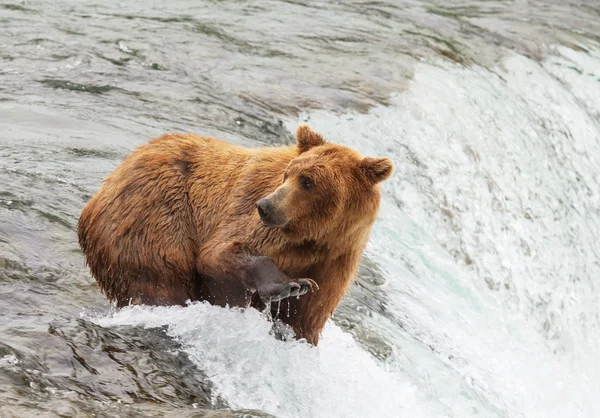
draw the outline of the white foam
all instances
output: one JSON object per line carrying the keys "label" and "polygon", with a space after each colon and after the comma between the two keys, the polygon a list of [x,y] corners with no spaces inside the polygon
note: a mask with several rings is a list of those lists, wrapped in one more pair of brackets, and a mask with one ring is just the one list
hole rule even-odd
{"label": "white foam", "polygon": [[397,373],[390,372],[357,346],[351,337],[332,324],[328,324],[318,348],[297,341],[282,342],[269,335],[270,325],[258,311],[219,308],[205,303],[194,303],[186,307],[128,307],[108,316],[94,319],[101,326],[138,325],[149,327],[168,326],[168,335],[180,342],[184,350],[214,384],[214,395],[222,397],[232,408],[246,408],[262,410],[283,417],[342,417],[361,416],[394,417],[399,415],[428,416],[419,405],[414,385]]}
{"label": "white foam", "polygon": [[[518,55],[509,56],[493,71],[475,66],[467,68],[453,64],[419,65],[408,91],[393,98],[390,106],[373,108],[368,114],[334,115],[325,111],[313,111],[300,118],[332,140],[357,148],[367,155],[386,155],[393,159],[397,168],[392,179],[383,185],[384,203],[368,251],[388,275],[389,309],[405,326],[396,332],[398,348],[412,354],[395,358],[430,397],[442,401],[455,415],[464,416],[483,409],[486,416],[599,416],[600,371],[595,353],[600,341],[600,295],[594,282],[600,275],[598,245],[600,238],[600,165],[599,82],[591,75],[565,71],[574,61],[585,73],[600,68],[600,55],[556,48],[566,55],[555,55],[540,64]],[[435,355],[423,347],[432,345]],[[290,121],[291,130],[299,121]]]}
{"label": "white foam", "polygon": [[14,355],[10,354],[11,355],[6,355],[0,358],[0,367],[9,365],[12,366],[17,365],[19,362],[18,358]]}

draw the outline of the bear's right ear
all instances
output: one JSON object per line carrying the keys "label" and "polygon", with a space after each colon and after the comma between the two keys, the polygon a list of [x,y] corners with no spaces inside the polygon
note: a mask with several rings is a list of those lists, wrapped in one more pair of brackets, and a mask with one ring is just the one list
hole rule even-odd
{"label": "bear's right ear", "polygon": [[325,144],[325,140],[321,135],[314,131],[307,125],[302,125],[297,128],[296,136],[298,147],[301,153],[305,152],[314,147],[319,146]]}
{"label": "bear's right ear", "polygon": [[366,157],[360,162],[359,166],[368,180],[372,184],[376,184],[385,180],[392,174],[393,169],[393,165],[392,161],[388,158],[382,157]]}

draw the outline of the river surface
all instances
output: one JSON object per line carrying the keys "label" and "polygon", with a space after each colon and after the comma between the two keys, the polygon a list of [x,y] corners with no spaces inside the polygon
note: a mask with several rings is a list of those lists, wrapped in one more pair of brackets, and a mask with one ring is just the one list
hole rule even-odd
{"label": "river surface", "polygon": [[[452,1],[150,1],[0,0],[0,417],[507,417],[600,417],[600,6],[597,1]],[[291,143],[296,125],[305,122],[332,141],[351,146],[367,155],[392,157],[397,170],[383,186],[382,206],[356,282],[328,324],[318,348],[273,339],[267,319],[257,310],[229,310],[198,303],[184,307],[115,309],[106,302],[89,273],[77,244],[76,224],[81,209],[108,175],[132,149],[165,132],[188,131],[252,147]]]}

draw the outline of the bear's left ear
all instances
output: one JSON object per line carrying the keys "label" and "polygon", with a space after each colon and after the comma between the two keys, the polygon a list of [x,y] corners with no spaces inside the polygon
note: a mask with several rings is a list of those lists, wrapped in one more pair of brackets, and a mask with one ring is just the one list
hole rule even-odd
{"label": "bear's left ear", "polygon": [[301,153],[305,152],[314,147],[319,146],[325,144],[325,140],[321,135],[314,131],[307,125],[302,125],[297,128],[296,136],[298,147]]}
{"label": "bear's left ear", "polygon": [[381,182],[387,179],[392,173],[393,169],[393,165],[391,160],[387,158],[381,157],[376,158],[368,157],[364,157],[359,164],[359,167],[362,171],[368,180],[373,184]]}

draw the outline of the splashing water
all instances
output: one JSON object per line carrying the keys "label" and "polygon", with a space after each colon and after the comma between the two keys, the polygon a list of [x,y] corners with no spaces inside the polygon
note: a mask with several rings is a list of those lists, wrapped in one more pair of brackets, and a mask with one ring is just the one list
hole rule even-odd
{"label": "splashing water", "polygon": [[[557,54],[539,64],[521,56],[510,56],[492,71],[476,66],[470,69],[449,65],[420,65],[408,92],[395,96],[391,107],[379,107],[364,115],[355,114],[338,117],[318,110],[302,117],[327,135],[370,154],[394,155],[397,170],[391,182],[384,186],[385,196],[381,219],[374,231],[369,252],[388,271],[388,302],[394,318],[401,319],[410,338],[429,345],[439,363],[423,373],[429,387],[422,388],[435,397],[447,397],[445,403],[464,417],[466,412],[456,402],[462,395],[473,399],[477,397],[498,416],[592,416],[599,411],[600,370],[594,348],[600,343],[600,321],[596,310],[600,297],[594,278],[600,274],[597,242],[600,236],[600,165],[596,162],[600,151],[600,85],[594,72],[600,67],[600,56],[596,50],[583,53],[556,46]],[[454,394],[439,367],[446,368],[456,387]],[[398,358],[407,364],[423,357],[421,345],[412,359]],[[406,353],[408,339],[397,344]],[[483,285],[498,291],[490,295]]]}
{"label": "splashing water", "polygon": [[413,416],[427,416],[419,405],[419,397],[414,386],[405,377],[387,372],[384,367],[357,346],[353,339],[332,324],[328,324],[318,349],[302,342],[283,342],[275,339],[270,333],[271,327],[262,314],[255,310],[224,309],[204,303],[194,303],[186,307],[128,307],[108,317],[94,318],[101,326],[141,325],[148,327],[168,326],[167,334],[177,340],[183,349],[208,377],[215,386],[215,396],[225,399],[233,407],[258,409],[283,417],[320,416],[394,416],[405,411]]}

